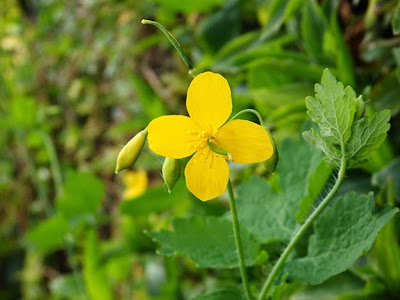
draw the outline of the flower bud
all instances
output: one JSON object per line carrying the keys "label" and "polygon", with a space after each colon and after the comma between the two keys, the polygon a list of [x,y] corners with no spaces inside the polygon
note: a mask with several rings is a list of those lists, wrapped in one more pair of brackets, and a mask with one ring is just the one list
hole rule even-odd
{"label": "flower bud", "polygon": [[360,97],[356,98],[356,111],[354,116],[354,120],[357,120],[364,116],[365,110],[365,104],[362,98],[362,96],[358,96]]}
{"label": "flower bud", "polygon": [[137,134],[123,147],[118,156],[117,161],[116,169],[115,173],[118,173],[123,170],[133,166],[138,158],[145,143],[147,136],[147,128]]}
{"label": "flower bud", "polygon": [[263,163],[267,171],[267,173],[274,173],[275,170],[277,166],[279,160],[279,156],[278,152],[274,139],[271,134],[269,130],[266,128],[265,128],[270,138],[271,143],[273,147],[273,153],[271,157]]}
{"label": "flower bud", "polygon": [[171,193],[171,191],[174,186],[180,177],[181,171],[180,167],[179,160],[171,158],[165,158],[165,160],[162,169],[162,173],[164,181],[167,187],[169,193]]}

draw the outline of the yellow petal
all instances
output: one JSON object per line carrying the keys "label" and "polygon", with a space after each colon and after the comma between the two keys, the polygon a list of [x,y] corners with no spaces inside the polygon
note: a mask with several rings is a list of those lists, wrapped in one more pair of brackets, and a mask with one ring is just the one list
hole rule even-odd
{"label": "yellow petal", "polygon": [[215,141],[217,146],[226,150],[232,155],[232,161],[238,163],[244,163],[242,164],[261,162],[266,160],[272,156],[273,152],[273,147],[268,132],[261,126],[255,123],[245,120],[233,120],[224,125],[219,131]]}
{"label": "yellow petal", "polygon": [[223,157],[214,153],[208,148],[196,153],[188,163],[185,169],[186,184],[190,192],[203,201],[210,200],[219,196],[225,191],[229,178],[229,168],[227,163]]}
{"label": "yellow petal", "polygon": [[187,95],[187,101],[186,103],[188,112],[190,116],[203,130],[207,130],[212,133],[224,124],[232,112],[232,107],[231,90],[225,78],[218,74],[210,72],[206,72],[198,75],[194,78],[189,87]]}
{"label": "yellow petal", "polygon": [[126,189],[123,194],[123,199],[126,200],[136,198],[143,194],[146,190],[148,185],[148,177],[146,171],[142,169],[139,169],[135,171],[130,171],[126,172],[123,178],[123,181],[126,187]]}
{"label": "yellow petal", "polygon": [[165,116],[159,117],[151,121],[148,127],[148,140],[150,149],[157,154],[167,157],[177,159],[183,158],[189,156],[194,153],[195,150],[193,146],[198,142],[195,136],[189,132],[194,131],[199,131],[199,128],[191,118],[185,116],[173,115]]}

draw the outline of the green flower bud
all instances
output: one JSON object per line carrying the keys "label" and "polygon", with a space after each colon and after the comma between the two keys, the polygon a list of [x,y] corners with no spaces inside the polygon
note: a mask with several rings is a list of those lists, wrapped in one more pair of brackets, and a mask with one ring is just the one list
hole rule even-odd
{"label": "green flower bud", "polygon": [[271,157],[263,163],[267,171],[267,173],[274,173],[275,170],[279,161],[279,156],[275,141],[270,132],[267,128],[265,128],[268,133],[269,137],[270,137],[271,143],[273,147],[273,153]]}
{"label": "green flower bud", "polygon": [[354,116],[354,120],[357,120],[364,116],[365,110],[365,104],[362,98],[362,96],[358,96],[360,97],[356,98],[356,111]]}
{"label": "green flower bud", "polygon": [[162,175],[165,183],[167,187],[169,193],[171,193],[171,191],[174,186],[179,179],[180,177],[181,171],[180,167],[179,160],[171,158],[165,158],[162,169]]}
{"label": "green flower bud", "polygon": [[117,161],[116,169],[115,173],[118,173],[123,170],[132,167],[138,158],[144,145],[147,138],[147,128],[137,134],[123,147],[118,156]]}

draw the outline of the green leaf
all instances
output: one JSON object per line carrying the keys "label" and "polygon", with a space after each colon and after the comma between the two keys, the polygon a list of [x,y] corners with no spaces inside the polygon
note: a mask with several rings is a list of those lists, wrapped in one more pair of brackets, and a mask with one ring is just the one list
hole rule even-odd
{"label": "green leaf", "polygon": [[347,45],[340,26],[336,10],[331,14],[330,19],[330,24],[329,29],[326,33],[324,39],[324,52],[329,56],[336,57],[336,63],[338,71],[338,75],[341,81],[354,87],[356,83],[355,78],[354,69],[354,65],[352,57]]}
{"label": "green leaf", "polygon": [[273,0],[268,8],[268,13],[266,21],[264,25],[260,36],[260,40],[265,40],[270,37],[273,33],[277,32],[285,21],[289,19],[301,6],[304,0]]}
{"label": "green leaf", "polygon": [[172,11],[187,13],[194,12],[205,12],[211,10],[212,8],[221,4],[222,0],[193,0],[189,1],[173,0],[154,0],[154,2],[163,5],[168,9]]}
{"label": "green leaf", "polygon": [[146,81],[142,78],[136,74],[132,74],[130,82],[133,86],[139,100],[143,107],[143,112],[142,114],[146,116],[147,122],[153,119],[162,115],[168,114],[168,111],[164,103],[152,89]]}
{"label": "green leaf", "polygon": [[28,98],[21,96],[17,96],[12,99],[11,103],[11,107],[10,109],[13,123],[15,127],[30,129],[36,125],[37,115],[38,109],[34,98]]}
{"label": "green leaf", "polygon": [[100,264],[99,245],[97,234],[94,230],[89,231],[85,241],[83,257],[83,275],[86,288],[91,299],[104,300],[113,299],[112,290],[110,286],[103,268]]}
{"label": "green leaf", "polygon": [[[173,223],[174,231],[165,230],[146,232],[154,241],[162,244],[162,248],[158,249],[159,254],[170,256],[176,254],[182,254],[187,256],[194,260],[198,267],[209,268],[234,268],[239,266],[233,231],[232,223],[228,220],[215,217],[208,217],[204,219],[196,216],[188,218],[174,218]],[[259,251],[260,246],[248,232],[243,228],[241,228],[241,235],[246,265],[251,266],[255,264]]]}
{"label": "green leaf", "polygon": [[305,132],[303,132],[303,138],[308,142],[312,144],[317,148],[322,150],[325,153],[327,161],[334,166],[339,166],[341,161],[341,154],[340,150],[335,147],[331,143],[327,142],[318,135],[313,129],[310,130]]}
{"label": "green leaf", "polygon": [[309,180],[306,184],[306,189],[305,196],[302,200],[299,205],[299,209],[296,214],[296,218],[299,223],[302,223],[305,219],[310,211],[315,200],[318,196],[328,180],[332,170],[332,168],[326,161],[322,160],[316,168],[313,174],[309,175]]}
{"label": "green leaf", "polygon": [[343,155],[347,162],[347,167],[356,167],[360,166],[368,160],[372,154],[386,138],[386,133],[390,127],[388,123],[390,116],[390,111],[385,110],[375,114],[371,120],[366,116],[358,120],[354,121],[354,117],[356,110],[356,94],[350,86],[344,88],[342,82],[337,82],[334,77],[327,68],[322,75],[321,84],[315,84],[316,97],[306,97],[306,105],[308,109],[308,113],[314,122],[318,124],[319,132],[317,133],[312,129],[303,133],[303,137],[318,148],[324,151],[326,155],[326,160],[335,166],[339,166]]}
{"label": "green leaf", "polygon": [[284,47],[296,40],[296,36],[291,34],[285,34],[261,43],[257,40],[254,32],[239,37],[232,42],[227,44],[227,47],[223,47],[220,52],[216,55],[215,62],[213,66],[213,70],[220,72],[237,72],[247,65],[251,67],[257,61],[262,61],[269,58],[277,58],[283,60],[287,59],[289,65],[298,62],[306,68],[314,69],[309,64],[307,65],[301,62],[310,60],[308,57],[302,54],[296,53],[292,51],[283,50]]}
{"label": "green leaf", "polygon": [[64,246],[64,236],[68,233],[69,229],[69,225],[62,215],[57,214],[43,221],[33,228],[28,231],[26,237],[28,245],[39,251],[50,252],[58,249]]}
{"label": "green leaf", "polygon": [[[298,112],[302,111],[303,119],[303,123],[307,116],[305,113],[304,102],[304,97],[310,93],[309,85],[304,84],[300,83],[294,83],[292,84],[285,84],[275,87],[263,88],[259,88],[251,90],[250,92],[254,99],[256,107],[262,114],[272,117],[271,115],[278,114],[278,110],[285,106],[288,107],[296,107]],[[279,120],[283,118],[285,114],[279,115]]]}
{"label": "green leaf", "polygon": [[389,122],[391,114],[390,110],[384,110],[375,114],[371,120],[366,116],[363,118],[358,120],[353,124],[351,137],[346,145],[345,150],[348,167],[356,167],[362,165],[380,145],[386,138],[390,126]]}
{"label": "green leaf", "polygon": [[320,135],[324,140],[338,146],[344,145],[349,139],[351,135],[351,127],[356,109],[356,95],[353,89],[349,86],[345,88],[341,82],[337,82],[335,78],[328,69],[325,69],[321,80],[321,84],[315,84],[315,91],[316,93],[315,98],[310,96],[306,98],[306,105],[308,109],[308,113],[313,121],[319,125]]}
{"label": "green leaf", "polygon": [[[266,180],[254,176],[250,181],[240,185],[237,190],[237,202],[240,224],[248,230],[256,239],[262,243],[272,241],[289,241],[296,226],[296,220],[295,216],[301,202],[304,201],[310,202],[310,199],[304,200],[309,197],[310,187],[310,180],[316,176],[316,171],[320,172],[321,181],[316,184],[313,191],[314,195],[318,194],[317,188],[322,189],[325,183],[324,179],[330,173],[329,169],[323,169],[319,167],[323,158],[323,153],[303,141],[299,143],[292,140],[287,139],[282,142],[279,152],[280,158],[276,172],[279,176],[280,188],[281,192],[276,192]],[[306,208],[303,208],[302,215],[307,214]]]}
{"label": "green leaf", "polygon": [[394,14],[391,22],[392,26],[393,34],[396,35],[400,34],[400,5],[398,5],[394,12]]}
{"label": "green leaf", "polygon": [[64,188],[63,196],[56,200],[56,204],[58,211],[67,218],[72,219],[96,214],[98,210],[104,194],[104,184],[92,174],[87,172],[77,172],[71,170],[67,172],[67,179]]}
{"label": "green leaf", "polygon": [[314,56],[319,57],[323,51],[322,39],[321,39],[324,35],[326,28],[326,21],[321,9],[315,0],[308,0],[303,7],[302,13],[301,24],[301,31],[304,42],[305,50]]}
{"label": "green leaf", "polygon": [[226,4],[223,8],[205,20],[200,26],[199,31],[200,37],[207,49],[212,53],[214,53],[219,50],[222,46],[235,37],[239,34],[240,28],[240,24],[239,7],[237,1],[231,1]]}
{"label": "green leaf", "polygon": [[319,285],[312,286],[308,286],[292,295],[293,299],[300,300],[342,300],[342,297],[347,295],[355,297],[355,295],[362,294],[363,287],[365,286],[365,282],[356,276],[349,272],[345,272],[331,278],[323,283]]}
{"label": "green leaf", "polygon": [[382,186],[387,183],[388,179],[390,179],[393,183],[393,187],[394,197],[399,200],[400,200],[400,158],[398,158],[394,160],[380,171],[376,173],[373,174],[371,181],[373,186]]}
{"label": "green leaf", "polygon": [[222,289],[217,289],[195,297],[190,300],[225,300],[229,299],[230,300],[243,300],[246,298],[245,297],[241,291],[235,288],[220,288]]}
{"label": "green leaf", "polygon": [[85,297],[84,290],[82,292],[81,282],[83,282],[83,278],[81,274],[73,274],[67,275],[60,276],[50,282],[49,287],[53,296],[59,297],[55,299],[68,299],[72,300],[77,299],[82,299]]}
{"label": "green leaf", "polygon": [[314,223],[314,232],[309,239],[308,251],[307,256],[291,260],[286,263],[286,268],[290,276],[301,282],[313,284],[317,284],[326,280],[332,276],[340,273],[351,267],[358,258],[370,249],[379,231],[396,213],[399,209],[386,206],[378,212],[375,211],[375,204],[373,194],[365,195],[358,195],[351,191],[342,198],[337,198],[333,205],[326,208],[319,218]]}
{"label": "green leaf", "polygon": [[385,109],[390,109],[393,116],[397,115],[400,111],[400,102],[398,96],[400,93],[400,86],[398,78],[396,76],[396,72],[394,71],[384,77],[383,79],[373,86],[373,90],[371,92],[371,96],[374,101],[374,105],[378,111]]}
{"label": "green leaf", "polygon": [[213,56],[216,58],[214,58],[217,63],[228,60],[228,59],[245,51],[256,41],[259,34],[259,32],[257,31],[252,31],[240,35],[226,43],[218,52],[218,53]]}
{"label": "green leaf", "polygon": [[397,241],[398,237],[398,230],[399,218],[397,215],[381,230],[377,236],[376,241],[371,251],[369,259],[374,267],[380,275],[379,279],[384,281],[386,287],[394,293],[400,293],[400,288],[399,284],[400,280],[400,246]]}
{"label": "green leaf", "polygon": [[149,188],[143,195],[130,201],[123,201],[120,206],[120,210],[122,214],[126,214],[134,216],[146,215],[153,212],[160,212],[165,210],[184,201],[190,197],[190,195],[186,187],[184,180],[179,180],[174,187],[171,193],[168,193],[166,187],[162,186],[164,185]]}

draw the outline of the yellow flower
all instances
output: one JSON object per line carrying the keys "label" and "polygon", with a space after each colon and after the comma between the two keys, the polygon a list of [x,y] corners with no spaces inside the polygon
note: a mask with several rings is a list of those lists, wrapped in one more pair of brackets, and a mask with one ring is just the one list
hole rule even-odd
{"label": "yellow flower", "polygon": [[[195,153],[186,166],[185,173],[187,187],[196,197],[203,201],[209,200],[219,196],[225,191],[229,178],[229,168],[226,160],[245,164],[265,161],[273,155],[273,148],[268,133],[262,126],[246,120],[234,120],[224,124],[232,113],[232,107],[231,90],[225,78],[218,74],[210,72],[205,72],[195,77],[188,88],[186,105],[190,117],[177,115],[163,116],[155,119],[148,125],[148,139],[150,149],[156,153],[163,156],[176,159],[187,157]],[[229,152],[230,156],[216,153],[210,149],[210,143]]]}
{"label": "yellow flower", "polygon": [[123,179],[124,184],[126,188],[122,196],[124,200],[128,200],[136,198],[140,196],[146,191],[148,184],[148,177],[146,171],[142,169],[138,169],[137,171],[127,171],[124,176]]}

